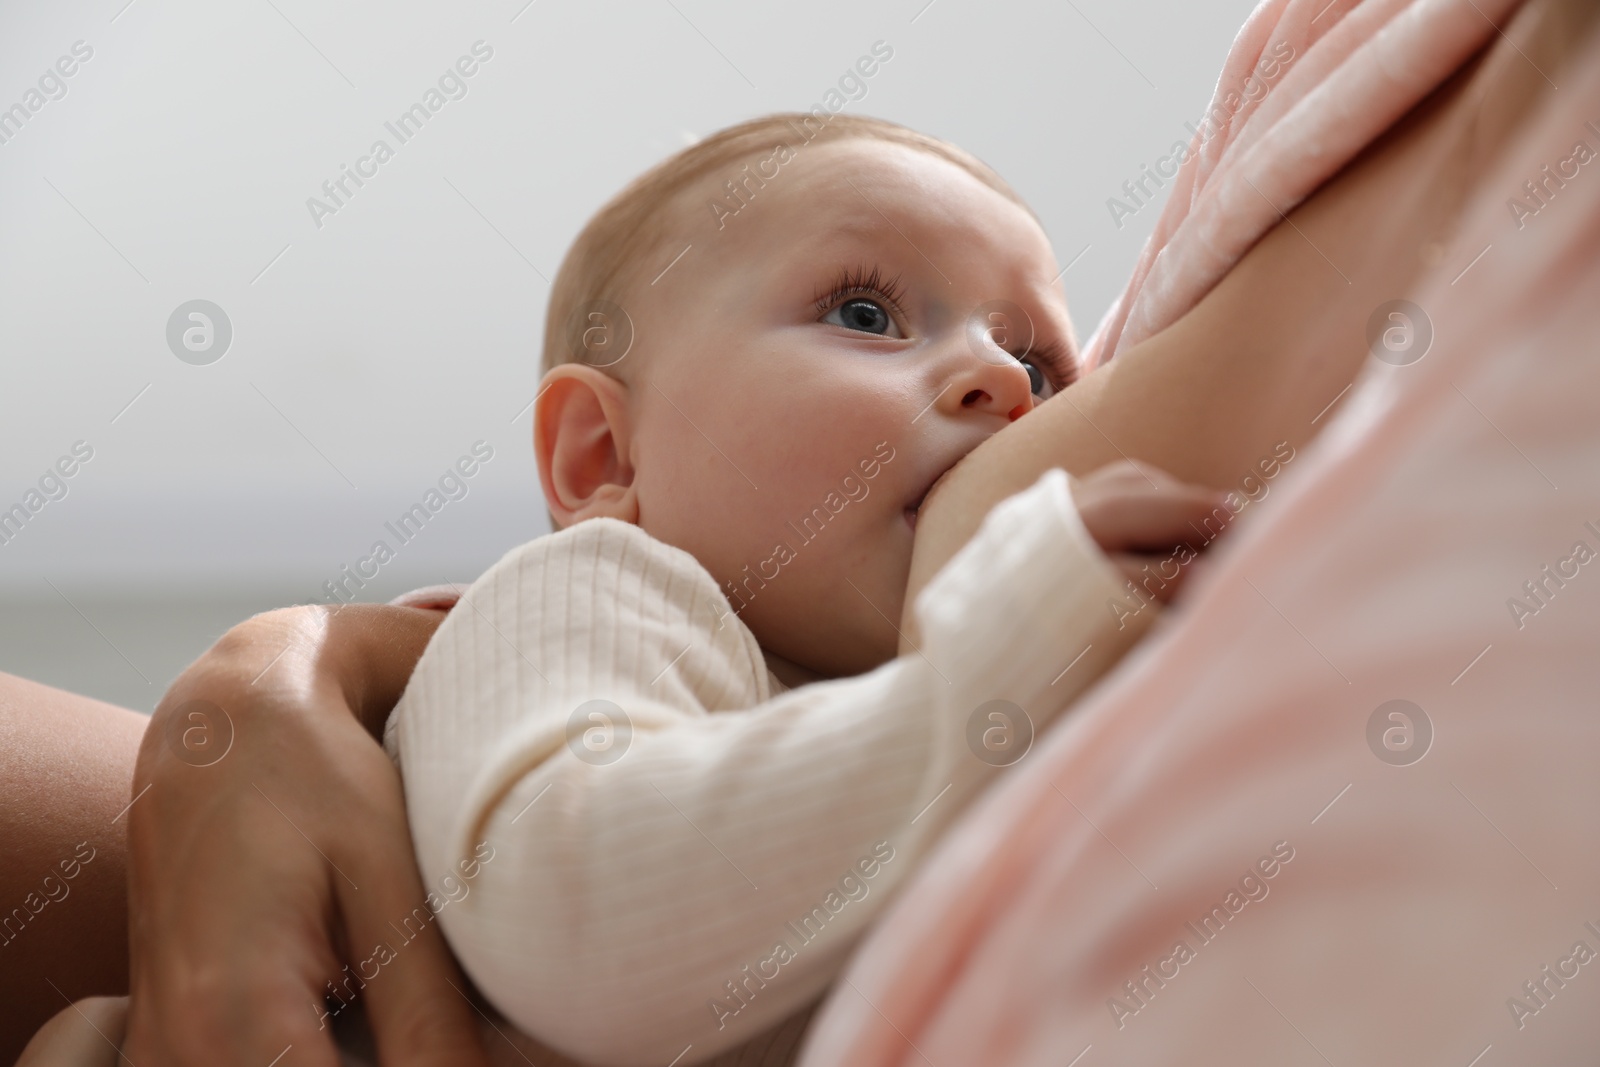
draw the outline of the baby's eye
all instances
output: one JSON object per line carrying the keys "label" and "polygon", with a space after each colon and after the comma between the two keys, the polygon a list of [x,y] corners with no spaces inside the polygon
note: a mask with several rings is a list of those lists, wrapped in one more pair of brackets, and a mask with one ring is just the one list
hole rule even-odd
{"label": "baby's eye", "polygon": [[1048,399],[1055,394],[1055,388],[1043,370],[1031,359],[1024,357],[1019,360],[1029,375],[1031,393],[1039,402]]}
{"label": "baby's eye", "polygon": [[824,316],[823,321],[861,332],[886,336],[898,336],[892,316],[877,300],[861,297],[855,297],[845,301]]}

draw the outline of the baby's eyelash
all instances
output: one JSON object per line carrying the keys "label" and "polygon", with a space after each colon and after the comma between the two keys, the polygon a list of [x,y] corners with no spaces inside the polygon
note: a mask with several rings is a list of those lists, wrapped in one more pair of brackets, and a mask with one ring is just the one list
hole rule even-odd
{"label": "baby's eyelash", "polygon": [[830,290],[818,294],[816,298],[816,312],[820,315],[825,314],[847,297],[858,295],[871,295],[879,297],[890,306],[890,310],[904,318],[904,313],[899,301],[903,293],[898,277],[885,279],[880,269],[874,265],[869,272],[862,267],[842,269]]}
{"label": "baby's eyelash", "polygon": [[1060,390],[1078,379],[1078,368],[1076,359],[1069,345],[1058,341],[1053,341],[1036,345],[1024,353],[1018,354],[1016,358],[1034,360],[1051,376],[1055,379],[1055,387]]}
{"label": "baby's eyelash", "polygon": [[[874,265],[870,270],[859,266],[841,270],[831,288],[819,292],[815,301],[816,314],[824,315],[850,296],[869,295],[882,299],[894,314],[905,317],[900,302],[903,292],[898,276],[885,278],[880,268]],[[1035,345],[1026,352],[1014,354],[1016,358],[1034,360],[1053,380],[1053,385],[1060,390],[1078,379],[1077,361],[1070,345],[1059,340]]]}

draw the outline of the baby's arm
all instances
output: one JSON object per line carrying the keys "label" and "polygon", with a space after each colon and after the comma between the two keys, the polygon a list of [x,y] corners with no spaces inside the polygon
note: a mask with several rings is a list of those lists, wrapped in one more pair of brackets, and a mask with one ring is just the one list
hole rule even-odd
{"label": "baby's arm", "polygon": [[[1072,497],[1084,528],[1102,552],[1132,586],[1126,601],[1128,611],[1137,611],[1143,602],[1170,603],[1191,571],[1186,565],[1227,527],[1232,516],[1225,502],[1229,494],[1182,481],[1146,463],[1126,459],[1103,465],[1076,482]],[[901,627],[900,653],[915,649],[920,631],[914,600],[908,599]],[[934,498],[944,481],[942,477],[927,495]],[[929,527],[919,521],[919,538]]]}
{"label": "baby's arm", "polygon": [[[1153,620],[1094,544],[1075,511],[1064,472],[1051,470],[1033,487],[997,507],[978,535],[930,585],[917,608],[925,639],[918,650],[863,676],[809,685],[772,698],[759,646],[732,615],[710,575],[689,557],[624,524],[599,519],[515,550],[474,585],[429,645],[395,716],[418,862],[429,887],[477,856],[470,895],[438,908],[439,918],[462,964],[495,1005],[531,1034],[581,1058],[618,1064],[696,1061],[755,1035],[816,997],[836,976],[859,935],[945,827],[1002,766],[1023,757],[1032,736],[1117,660]],[[586,748],[585,730],[615,730],[610,747]]]}

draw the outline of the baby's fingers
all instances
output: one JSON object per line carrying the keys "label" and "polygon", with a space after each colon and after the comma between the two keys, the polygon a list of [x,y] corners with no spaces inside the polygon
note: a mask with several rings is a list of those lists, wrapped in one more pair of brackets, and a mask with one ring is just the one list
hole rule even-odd
{"label": "baby's fingers", "polygon": [[1085,485],[1122,486],[1138,485],[1159,487],[1182,484],[1172,474],[1147,462],[1131,459],[1113,461],[1098,468],[1081,479]]}
{"label": "baby's fingers", "polygon": [[1180,484],[1157,485],[1124,483],[1093,493],[1087,485],[1080,501],[1080,515],[1088,532],[1106,553],[1157,553],[1184,542],[1198,550],[1221,533],[1233,515],[1224,504],[1226,494],[1204,487]]}
{"label": "baby's fingers", "polygon": [[1194,557],[1183,557],[1176,554],[1145,556],[1119,554],[1109,557],[1112,564],[1134,588],[1139,599],[1150,597],[1163,604],[1171,603],[1186,582],[1191,568],[1186,564]]}

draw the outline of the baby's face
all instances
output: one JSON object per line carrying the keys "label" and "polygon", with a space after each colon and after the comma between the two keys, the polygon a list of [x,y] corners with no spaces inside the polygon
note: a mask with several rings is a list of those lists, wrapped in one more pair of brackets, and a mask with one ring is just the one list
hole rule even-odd
{"label": "baby's face", "polygon": [[[711,210],[709,200],[738,208],[722,186],[739,168],[712,175],[680,208],[691,221],[683,257],[631,298],[636,357],[626,369],[639,526],[692,554],[711,572],[766,650],[828,677],[863,672],[894,657],[913,544],[915,509],[933,482],[973,448],[1073,378],[1071,330],[1048,238],[1026,211],[961,168],[929,153],[872,139],[801,144],[786,163],[768,162],[765,187],[748,182],[747,202],[734,216]],[[673,248],[645,273],[653,277],[680,249]]]}

